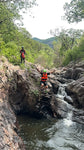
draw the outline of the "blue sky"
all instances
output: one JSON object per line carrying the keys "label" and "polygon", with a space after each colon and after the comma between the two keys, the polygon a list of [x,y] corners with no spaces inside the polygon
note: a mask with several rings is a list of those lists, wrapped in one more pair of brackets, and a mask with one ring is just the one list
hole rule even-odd
{"label": "blue sky", "polygon": [[62,19],[62,16],[64,15],[63,4],[64,6],[65,2],[69,2],[72,0],[37,0],[38,6],[35,6],[31,9],[32,15],[30,15],[29,11],[25,14],[23,16],[24,19],[23,20],[24,26],[30,33],[33,37],[36,37],[42,39],[46,39],[51,37],[51,35],[49,33],[51,29],[53,30],[57,28],[63,28],[65,29],[70,28],[83,29],[84,23],[84,22],[78,23],[79,24],[73,23],[75,24],[70,24],[66,21]]}

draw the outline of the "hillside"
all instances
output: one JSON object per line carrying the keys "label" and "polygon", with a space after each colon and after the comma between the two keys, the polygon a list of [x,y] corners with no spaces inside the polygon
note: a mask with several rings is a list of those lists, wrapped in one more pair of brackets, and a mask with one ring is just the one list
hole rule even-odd
{"label": "hillside", "polygon": [[50,37],[52,38],[44,39],[33,38],[33,40],[37,41],[41,43],[49,45],[52,49],[53,47],[53,41],[56,41],[54,40],[58,41],[57,40],[56,37]]}

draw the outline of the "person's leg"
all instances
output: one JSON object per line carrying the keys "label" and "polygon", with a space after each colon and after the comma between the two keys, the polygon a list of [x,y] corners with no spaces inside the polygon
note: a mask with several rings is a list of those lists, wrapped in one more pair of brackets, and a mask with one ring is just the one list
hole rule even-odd
{"label": "person's leg", "polygon": [[44,86],[47,88],[48,88],[48,85]]}
{"label": "person's leg", "polygon": [[25,62],[25,58],[23,58],[24,64]]}
{"label": "person's leg", "polygon": [[41,80],[40,84],[42,89],[44,88],[44,84]]}
{"label": "person's leg", "polygon": [[47,82],[45,82],[44,86],[45,84],[45,88],[48,88]]}
{"label": "person's leg", "polygon": [[22,62],[22,56],[21,58],[21,64]]}

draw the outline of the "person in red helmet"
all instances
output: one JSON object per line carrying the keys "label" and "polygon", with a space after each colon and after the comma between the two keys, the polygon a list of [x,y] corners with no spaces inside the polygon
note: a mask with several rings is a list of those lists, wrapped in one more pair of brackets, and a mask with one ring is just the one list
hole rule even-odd
{"label": "person in red helmet", "polygon": [[24,64],[25,62],[25,51],[23,45],[21,51],[20,49],[21,57],[20,55],[21,59],[21,64],[23,60]]}

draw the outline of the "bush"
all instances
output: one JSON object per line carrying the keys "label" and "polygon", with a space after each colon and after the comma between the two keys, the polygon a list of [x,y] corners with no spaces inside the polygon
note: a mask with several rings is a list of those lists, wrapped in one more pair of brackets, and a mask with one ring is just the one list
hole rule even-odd
{"label": "bush", "polygon": [[8,42],[5,46],[1,52],[1,54],[7,57],[10,62],[15,64],[19,64],[20,60],[20,56],[17,45],[13,42]]}
{"label": "bush", "polygon": [[69,64],[70,61],[75,61],[84,59],[84,37],[82,37],[78,46],[73,47],[73,49],[68,49],[70,50],[66,51],[65,56],[63,63],[63,65],[65,65]]}

